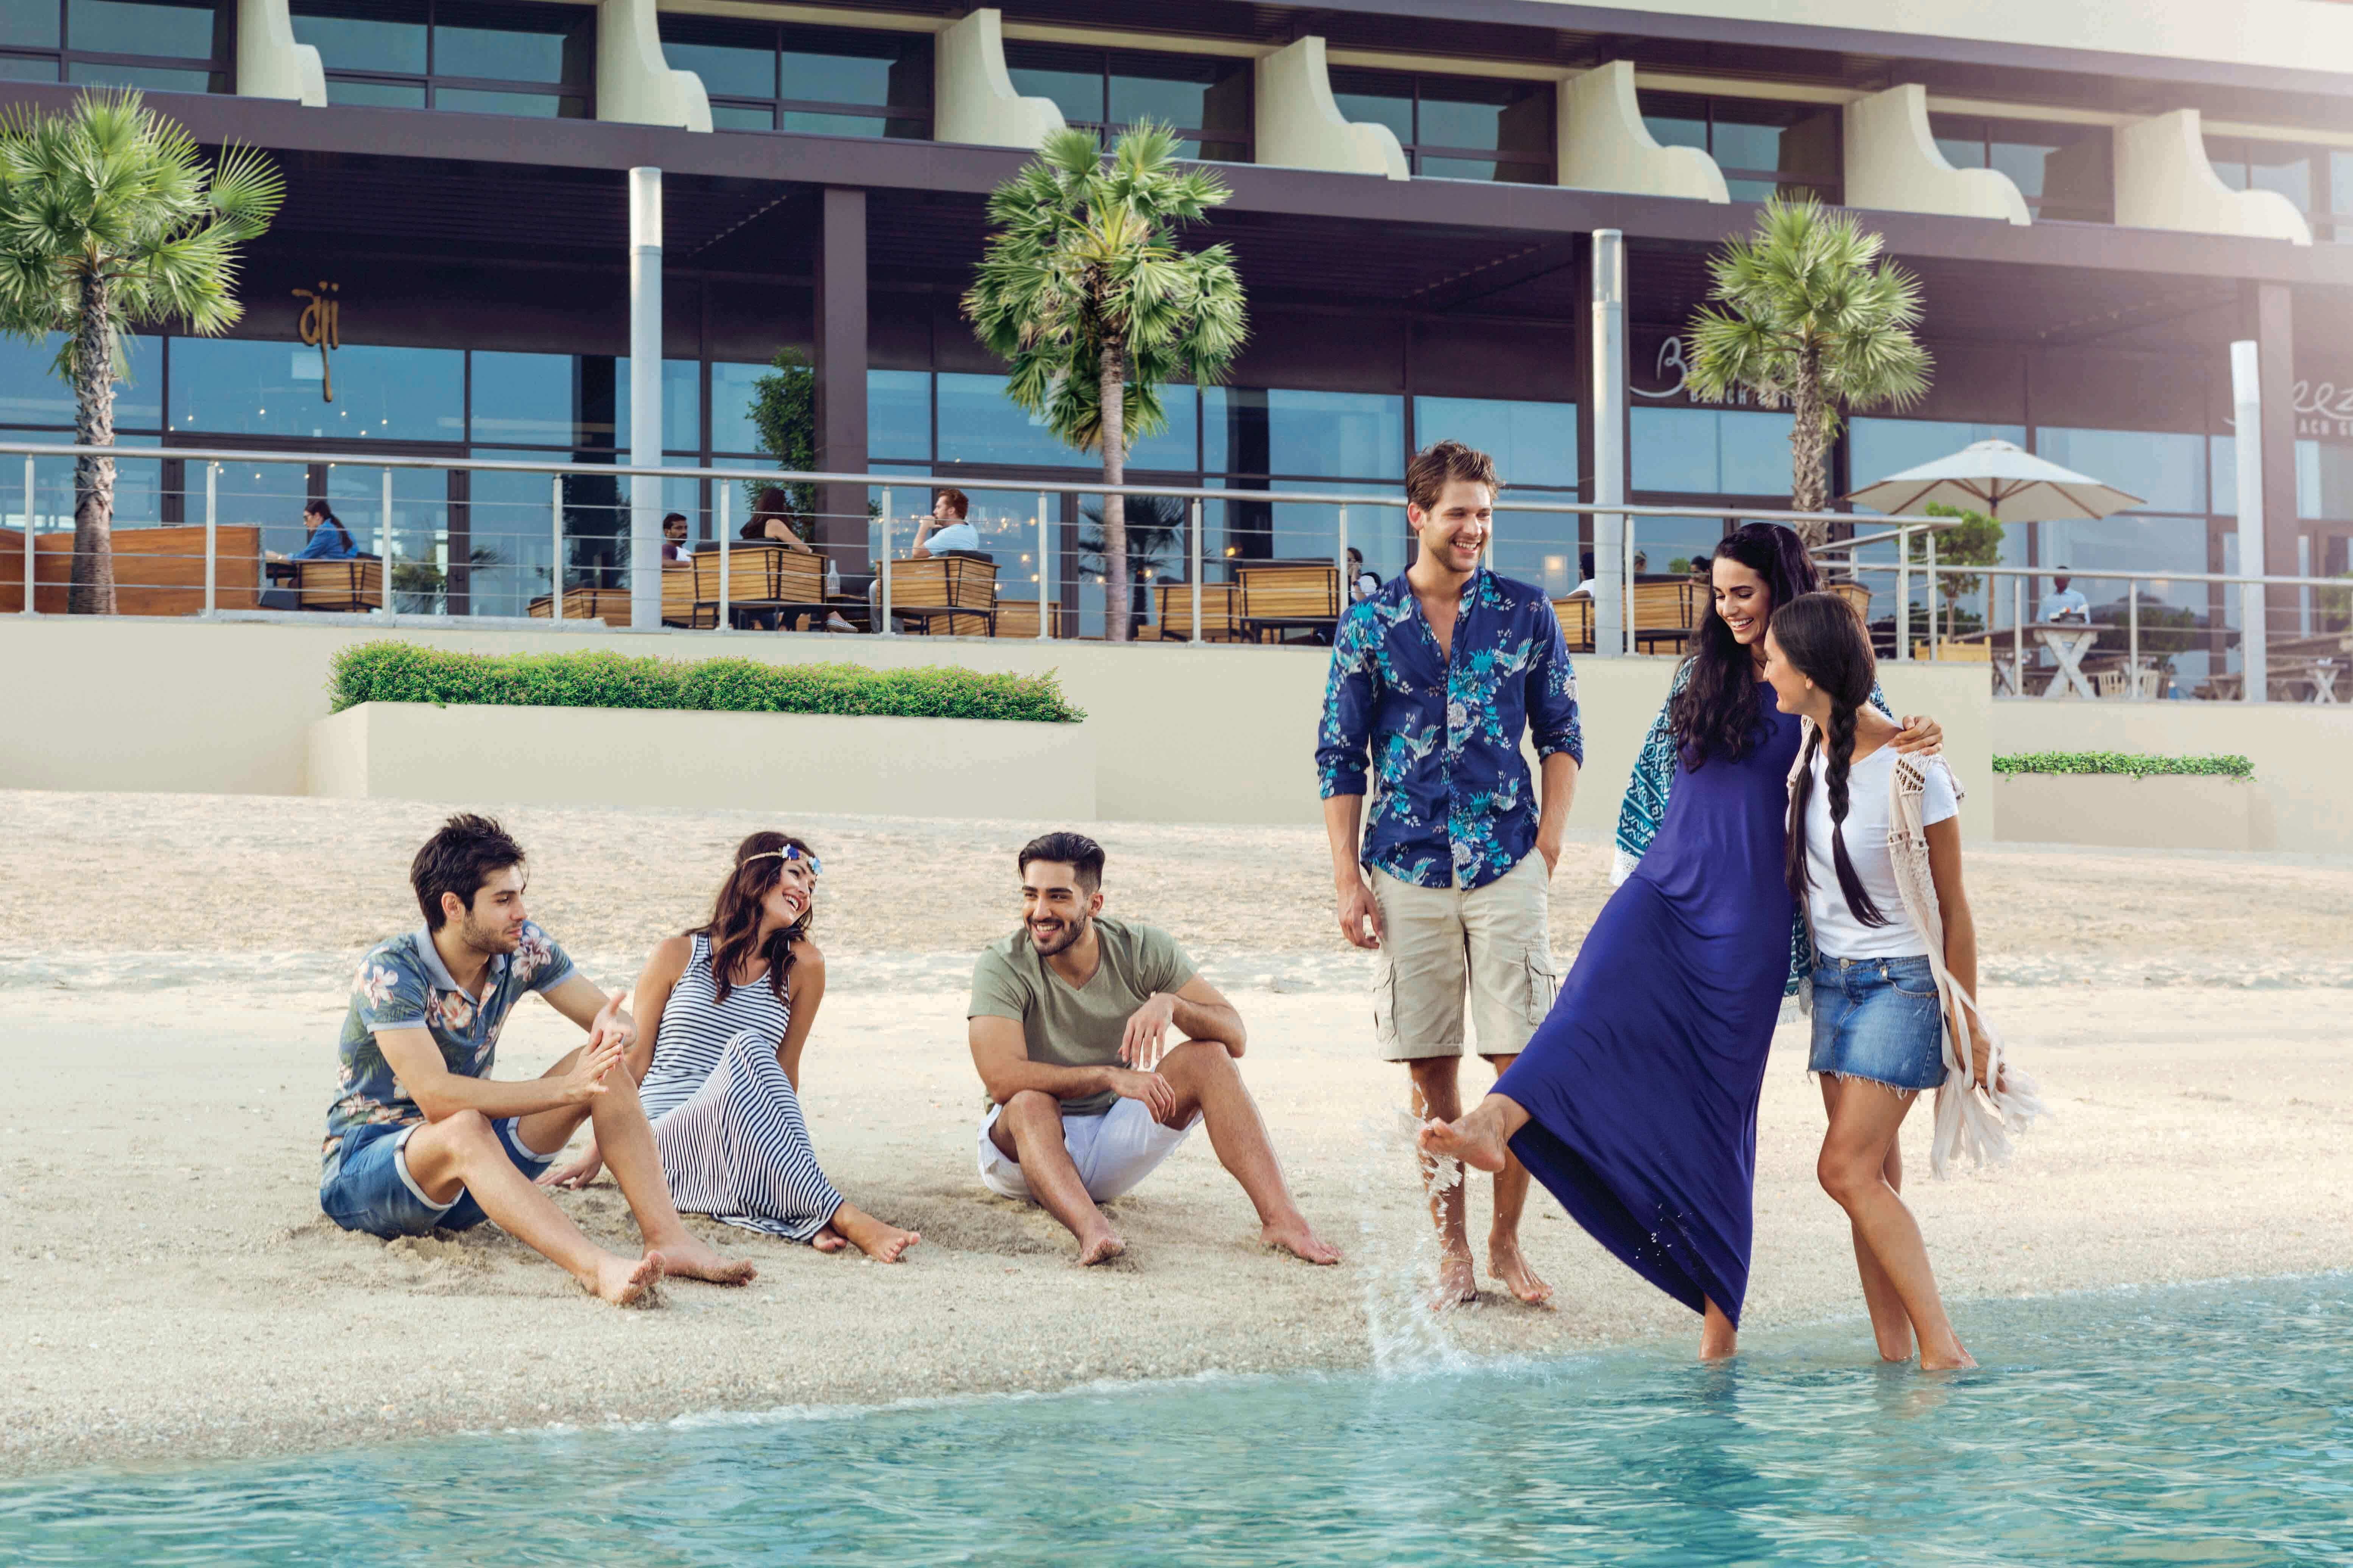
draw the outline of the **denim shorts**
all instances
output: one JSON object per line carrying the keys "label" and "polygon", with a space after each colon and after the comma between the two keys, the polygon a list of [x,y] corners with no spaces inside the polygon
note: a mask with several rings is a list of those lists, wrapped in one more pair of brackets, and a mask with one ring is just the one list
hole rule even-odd
{"label": "denim shorts", "polygon": [[1848,960],[1821,955],[1813,973],[1812,1039],[1810,1071],[1872,1080],[1897,1089],[1915,1091],[1937,1088],[1945,1079],[1942,1013],[1933,969],[1927,956]]}
{"label": "denim shorts", "polygon": [[[469,1192],[462,1189],[449,1204],[434,1205],[408,1172],[404,1151],[408,1138],[423,1122],[364,1126],[346,1135],[337,1173],[320,1190],[321,1209],[341,1227],[385,1238],[428,1235],[437,1230],[462,1231],[481,1224],[488,1217]],[[555,1156],[536,1154],[520,1142],[517,1117],[493,1122],[500,1144],[515,1168],[534,1179],[553,1163]]]}

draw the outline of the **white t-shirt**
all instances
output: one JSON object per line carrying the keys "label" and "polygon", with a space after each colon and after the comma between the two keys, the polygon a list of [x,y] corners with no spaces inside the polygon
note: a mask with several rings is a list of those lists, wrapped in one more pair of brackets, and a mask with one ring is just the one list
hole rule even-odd
{"label": "white t-shirt", "polygon": [[[1867,927],[1854,918],[1841,889],[1832,856],[1831,823],[1825,778],[1828,756],[1819,748],[1812,757],[1813,784],[1807,805],[1806,838],[1810,883],[1809,904],[1818,951],[1828,956],[1853,959],[1926,956],[1928,946],[1905,914],[1887,844],[1891,817],[1890,788],[1897,752],[1888,743],[1850,766],[1849,811],[1841,831],[1852,866],[1874,906],[1893,923],[1880,927]],[[1935,824],[1957,816],[1958,795],[1946,763],[1940,756],[1928,761],[1922,804],[1924,824]]]}
{"label": "white t-shirt", "polygon": [[2087,619],[2088,605],[2086,596],[2079,591],[2070,588],[2052,592],[2044,596],[2039,608],[2039,619],[2046,624],[2066,619]]}
{"label": "white t-shirt", "polygon": [[951,550],[980,551],[983,547],[976,526],[968,521],[958,521],[934,529],[925,541],[925,548],[934,555]]}

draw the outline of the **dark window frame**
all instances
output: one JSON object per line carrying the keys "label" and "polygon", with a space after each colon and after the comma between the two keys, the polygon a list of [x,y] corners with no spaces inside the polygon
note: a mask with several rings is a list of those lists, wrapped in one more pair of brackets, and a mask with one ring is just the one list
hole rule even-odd
{"label": "dark window frame", "polygon": [[[1932,139],[1940,143],[1949,142],[1974,142],[1983,162],[1975,166],[1994,169],[1992,149],[1998,143],[2048,146],[2056,151],[2076,142],[2108,136],[2106,127],[1971,115],[1950,115],[1936,111],[1930,116]],[[2021,192],[2036,221],[2083,222],[2106,224],[2114,223],[2114,164],[2112,155],[2106,159],[2106,204],[2093,210],[2061,197]],[[2064,211],[2045,216],[2045,207],[2053,205],[2090,216],[2072,216]]]}
{"label": "dark window frame", "polygon": [[[11,45],[0,49],[0,58],[55,61],[58,83],[70,84],[75,65],[206,72],[208,77],[206,95],[226,95],[234,91],[237,6],[235,0],[213,0],[213,55],[203,58],[79,49],[74,47],[70,25],[71,0],[55,0],[58,16],[58,46]],[[178,89],[142,88],[142,91],[170,91]],[[104,87],[105,83],[76,84]]]}
{"label": "dark window frame", "polygon": [[[2301,157],[2308,161],[2311,205],[2299,207],[2317,241],[2353,240],[2353,209],[2338,210],[2335,205],[2332,156],[2353,158],[2353,150],[2313,143],[2236,136],[2209,135],[2203,139],[2207,159],[2221,178],[2239,191],[2271,188],[2254,184],[2253,168],[2258,148],[2283,159]],[[2235,172],[2238,177],[2234,184],[2226,171]]]}
{"label": "dark window frame", "polygon": [[[1644,91],[1640,109],[1645,118],[1692,119],[1688,113],[1668,114],[1656,105],[1662,102],[1701,105],[1700,116],[1704,125],[1705,150],[1728,183],[1772,184],[1784,195],[1793,189],[1812,191],[1826,206],[1844,205],[1843,172],[1843,118],[1836,105],[1778,99],[1764,99],[1697,93]],[[1825,176],[1792,176],[1780,170],[1725,165],[1718,153],[1717,124],[1755,126],[1767,122],[1757,118],[1745,119],[1719,111],[1765,105],[1788,110],[1808,110],[1827,118],[1834,140],[1829,164],[1834,172]]]}
{"label": "dark window frame", "polygon": [[[931,35],[920,33],[890,33],[866,29],[663,12],[658,14],[658,27],[674,21],[691,26],[712,24],[712,30],[749,35],[765,32],[769,37],[771,94],[765,97],[712,90],[704,83],[712,109],[767,110],[772,119],[765,133],[821,134],[825,132],[781,130],[783,116],[794,113],[820,114],[840,118],[878,120],[884,123],[883,139],[932,141],[935,124],[935,107],[929,93],[922,103],[876,105],[851,101],[794,99],[782,96],[783,61],[792,37],[831,35],[862,38],[888,37],[934,48]],[[893,136],[888,127],[895,121],[919,127],[913,136]],[[662,43],[692,43],[697,40],[662,33]],[[728,126],[723,129],[764,134],[757,127]]]}
{"label": "dark window frame", "polygon": [[[426,48],[425,70],[421,73],[328,67],[323,70],[331,107],[335,103],[333,86],[336,82],[418,88],[424,94],[424,111],[439,111],[438,99],[440,89],[471,92],[491,92],[554,100],[559,106],[557,119],[595,119],[596,113],[595,29],[601,25],[601,7],[591,5],[542,5],[533,0],[533,14],[574,13],[590,31],[588,47],[581,52],[588,62],[584,80],[554,83],[521,79],[457,76],[437,72],[442,0],[414,0],[422,14]],[[290,6],[290,22],[298,22],[306,14],[297,0]],[[578,106],[578,112],[566,115],[561,106],[568,100]],[[446,26],[465,26],[464,21],[452,21]],[[482,2],[468,0],[467,8]]]}
{"label": "dark window frame", "polygon": [[[1184,54],[1009,39],[1006,45],[1008,69],[1067,69],[1062,64],[1020,66],[1016,58],[1048,51],[1066,58],[1094,57],[1100,61],[1096,72],[1106,118],[1109,114],[1113,78],[1123,75],[1149,77],[1147,72],[1117,70],[1118,65],[1181,64],[1191,68],[1205,60],[1227,63],[1243,75],[1248,101],[1241,130],[1196,126],[1171,127],[1179,142],[1195,144],[1200,152],[1186,155],[1199,162],[1248,163],[1255,162],[1255,72],[1252,61],[1237,57]],[[1064,117],[1070,128],[1093,132],[1108,143],[1131,127],[1132,122]],[[1235,156],[1209,157],[1211,146],[1234,150]]]}
{"label": "dark window frame", "polygon": [[[1411,138],[1399,138],[1409,174],[1417,177],[1464,177],[1455,175],[1424,176],[1423,158],[1504,164],[1540,171],[1541,178],[1514,181],[1490,178],[1492,184],[1557,184],[1558,96],[1553,83],[1513,78],[1464,77],[1452,73],[1397,71],[1373,68],[1335,68],[1335,92],[1362,92],[1366,96],[1402,96],[1392,90],[1386,93],[1346,86],[1350,81],[1405,83],[1410,101]],[[1426,97],[1440,102],[1472,101],[1425,92],[1425,85],[1467,82],[1493,85],[1507,83],[1530,87],[1529,98],[1542,97],[1547,104],[1546,150],[1539,154],[1498,148],[1472,148],[1421,140],[1422,105]]]}

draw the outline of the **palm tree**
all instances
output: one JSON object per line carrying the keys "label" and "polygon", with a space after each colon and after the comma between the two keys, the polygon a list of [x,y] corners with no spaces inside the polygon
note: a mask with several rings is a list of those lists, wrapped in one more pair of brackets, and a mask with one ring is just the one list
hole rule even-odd
{"label": "palm tree", "polygon": [[[54,368],[76,391],[76,439],[80,446],[112,446],[114,384],[124,366],[126,341],[133,327],[177,320],[195,333],[217,334],[243,314],[234,293],[239,246],[264,232],[283,198],[283,177],[252,148],[227,146],[209,168],[185,130],[144,108],[138,92],[85,92],[67,113],[47,114],[20,106],[0,115],[0,330],[37,340],[55,331],[67,333]],[[76,462],[75,547],[69,612],[109,615],[116,608],[111,530],[115,470],[112,458],[83,456]]]}
{"label": "palm tree", "polygon": [[[1124,508],[1131,607],[1134,613],[1149,611],[1149,582],[1169,562],[1166,553],[1182,548],[1187,531],[1188,504],[1175,497],[1147,496],[1136,498]],[[1102,507],[1082,508],[1082,520],[1093,527],[1082,529],[1077,539],[1080,572],[1100,576],[1106,584],[1107,602],[1112,594]]]}
{"label": "palm tree", "polygon": [[[1176,246],[1176,226],[1200,219],[1230,193],[1208,171],[1178,169],[1175,132],[1146,120],[1121,135],[1107,162],[1093,133],[1067,129],[1049,134],[1034,160],[991,195],[987,212],[997,228],[962,306],[980,342],[1008,363],[1008,395],[1019,407],[1043,417],[1059,438],[1079,450],[1101,450],[1105,484],[1122,484],[1128,444],[1166,427],[1158,388],[1181,374],[1199,383],[1221,379],[1246,334],[1243,296],[1228,246],[1187,253]],[[1104,577],[1115,585],[1130,579],[1123,498],[1110,496],[1103,507]],[[1106,599],[1108,638],[1126,641],[1133,623],[1128,595],[1113,591]]]}
{"label": "palm tree", "polygon": [[[1685,384],[1703,401],[1723,402],[1743,388],[1765,406],[1792,409],[1793,507],[1801,511],[1823,511],[1829,504],[1826,452],[1838,429],[1841,411],[1910,405],[1926,392],[1933,362],[1911,333],[1920,316],[1918,281],[1882,256],[1882,238],[1863,232],[1852,214],[1825,211],[1810,195],[1797,203],[1767,198],[1753,236],[1731,240],[1710,262],[1715,306],[1704,306],[1694,319]],[[1826,525],[1808,522],[1798,530],[1810,549],[1827,542]]]}

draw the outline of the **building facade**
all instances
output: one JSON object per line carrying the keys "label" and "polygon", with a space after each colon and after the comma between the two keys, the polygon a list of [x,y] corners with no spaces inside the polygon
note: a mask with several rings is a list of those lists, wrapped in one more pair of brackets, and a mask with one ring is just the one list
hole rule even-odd
{"label": "building facade", "polygon": [[[664,171],[661,448],[678,466],[759,462],[754,387],[786,350],[814,380],[816,466],[905,475],[893,516],[922,510],[927,480],[981,475],[1054,486],[1091,468],[1012,407],[957,307],[987,237],[982,202],[1052,127],[1167,122],[1234,192],[1197,238],[1231,244],[1250,300],[1251,338],[1227,386],[1170,389],[1167,429],[1137,444],[1132,476],[1236,491],[1204,514],[1206,558],[1330,555],[1334,510],[1248,500],[1269,487],[1392,496],[1412,448],[1453,435],[1494,451],[1514,494],[1588,499],[1593,454],[1590,233],[1627,237],[1630,499],[1694,509],[1637,528],[1651,571],[1705,552],[1739,509],[1788,505],[1787,415],[1694,403],[1682,385],[1683,333],[1707,290],[1706,254],[1778,190],[1856,208],[1923,284],[1935,389],[1915,408],[1853,418],[1834,454],[1838,491],[1997,435],[2147,498],[2143,510],[2097,523],[2013,526],[2003,551],[2016,563],[2193,572],[2238,568],[2229,342],[2255,339],[2263,376],[2268,571],[2342,574],[2353,529],[2353,5],[2306,0],[2113,7],[2087,0],[1958,0],[1896,11],[1860,0],[1684,0],[1661,8],[1533,0],[1335,0],[1311,7],[1206,0],[1045,0],[997,8],[720,0],[0,0],[0,101],[61,108],[87,85],[136,85],[206,144],[242,141],[270,152],[289,176],[286,209],[245,267],[246,320],[227,338],[144,337],[121,395],[121,440],[157,453],[124,465],[123,522],[178,521],[191,483],[174,445],[331,453],[334,461],[224,473],[222,505],[279,549],[299,541],[300,500],[322,493],[362,531],[381,521],[382,453],[609,459],[630,447],[626,170]],[[430,551],[448,612],[514,614],[550,577],[544,479],[400,471],[391,517],[404,551]],[[1053,493],[1042,563],[1030,498],[980,499],[1009,591],[1040,570],[1085,625],[1101,614],[1085,548],[1091,500]],[[39,440],[70,428],[70,399],[37,345],[0,348],[0,428]],[[1564,592],[1579,574],[1576,520],[1506,513],[1498,564]],[[879,540],[879,495],[827,495],[818,529],[838,561],[858,566]],[[616,486],[573,480],[565,501],[589,558],[614,531]],[[1402,520],[1366,510],[1348,532],[1376,571],[1404,564]],[[1143,515],[1145,570],[1184,574],[1184,517]],[[2158,581],[2147,590],[2210,628],[2236,615],[2219,589]],[[708,535],[721,498],[682,479],[668,499]]]}

